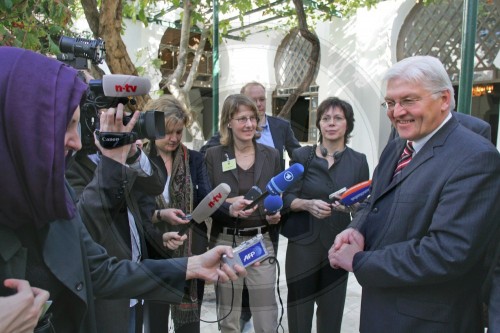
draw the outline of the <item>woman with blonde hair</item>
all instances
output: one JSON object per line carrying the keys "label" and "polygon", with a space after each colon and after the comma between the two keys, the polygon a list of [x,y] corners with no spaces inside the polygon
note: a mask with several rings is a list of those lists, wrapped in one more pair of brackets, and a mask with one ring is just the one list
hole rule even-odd
{"label": "woman with blonde hair", "polygon": [[[181,218],[190,213],[210,191],[202,154],[187,148],[182,142],[183,130],[191,124],[191,116],[172,95],[164,95],[157,99],[149,101],[145,107],[146,110],[156,110],[164,113],[166,136],[149,143],[149,156],[166,176],[167,180],[163,194],[156,197],[156,209],[152,218],[153,224],[163,232],[170,235],[167,245],[172,257],[183,257],[206,252],[208,244],[207,227],[205,223],[196,224],[182,237],[177,234],[180,225],[187,222]],[[151,303],[147,306],[149,314],[145,318],[146,327],[149,328],[149,332],[166,332],[168,327],[168,312],[171,311],[176,332],[200,332],[199,311],[204,290],[204,282],[200,280],[193,280],[186,283],[184,299],[180,305],[175,305]]]}

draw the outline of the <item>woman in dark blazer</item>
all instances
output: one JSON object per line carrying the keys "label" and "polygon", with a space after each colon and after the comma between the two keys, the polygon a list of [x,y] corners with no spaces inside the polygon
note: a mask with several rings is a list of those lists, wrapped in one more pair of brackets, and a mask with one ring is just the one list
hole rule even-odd
{"label": "woman in dark blazer", "polygon": [[[286,229],[295,233],[295,237],[289,237],[286,258],[286,272],[288,291],[288,312],[289,332],[294,333],[311,332],[314,304],[317,303],[317,333],[340,332],[347,285],[347,272],[332,269],[329,264],[328,251],[334,241],[336,235],[350,223],[351,216],[345,208],[332,203],[329,199],[330,194],[344,187],[350,187],[369,178],[369,172],[366,156],[353,150],[346,145],[354,126],[354,114],[350,104],[337,98],[331,97],[322,102],[318,107],[316,125],[320,132],[319,145],[301,147],[294,151],[291,163],[299,162],[305,166],[304,178],[292,186],[284,195],[284,208],[290,208],[290,214]],[[302,216],[302,222],[297,219],[298,215]],[[298,232],[293,232],[294,227]]]}
{"label": "woman in dark blazer", "polygon": [[[232,188],[226,202],[231,202],[243,197],[253,186],[257,186],[263,191],[271,178],[281,171],[279,152],[274,148],[256,143],[258,117],[257,108],[253,101],[244,95],[238,94],[229,96],[225,101],[222,109],[220,125],[221,141],[221,146],[212,147],[207,150],[205,159],[211,185],[215,186],[221,183],[226,183]],[[243,282],[245,282],[249,292],[250,307],[253,317],[253,323],[256,332],[276,332],[278,311],[275,295],[276,273],[275,264],[266,260],[258,267],[248,267],[248,276],[237,281],[232,285],[226,284],[219,286],[221,303],[219,317],[222,318],[229,314],[221,323],[221,332],[240,332],[240,323],[241,303]],[[245,218],[233,218],[227,215],[214,215],[211,235],[217,245],[223,244],[235,247],[259,234],[263,235],[265,245],[271,257],[275,257],[270,232],[280,220],[280,212],[273,215],[267,215],[263,207],[259,205],[258,209],[251,215]]]}

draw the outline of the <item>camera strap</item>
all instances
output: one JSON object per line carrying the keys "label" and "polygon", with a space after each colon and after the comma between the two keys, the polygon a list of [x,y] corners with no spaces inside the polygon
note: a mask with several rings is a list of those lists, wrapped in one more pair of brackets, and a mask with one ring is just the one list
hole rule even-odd
{"label": "camera strap", "polygon": [[138,138],[137,133],[133,132],[129,132],[125,133],[121,132],[101,132],[97,130],[95,133],[98,140],[101,146],[106,149],[111,149],[115,148],[134,143]]}

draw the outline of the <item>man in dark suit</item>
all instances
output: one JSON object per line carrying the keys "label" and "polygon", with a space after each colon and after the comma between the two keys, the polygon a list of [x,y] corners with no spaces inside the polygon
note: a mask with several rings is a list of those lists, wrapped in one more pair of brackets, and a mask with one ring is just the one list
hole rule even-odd
{"label": "man in dark suit", "polygon": [[500,208],[497,202],[500,192],[500,155],[491,142],[465,128],[450,113],[454,106],[453,87],[444,67],[438,59],[428,56],[417,56],[402,60],[389,69],[384,78],[387,85],[385,99],[388,115],[401,138],[391,141],[384,150],[374,174],[371,195],[361,210],[357,212],[349,228],[338,235],[329,253],[330,265],[352,271],[363,288],[361,309],[360,332],[483,332],[481,287],[487,272],[484,263],[492,243],[498,241]]}
{"label": "man in dark suit", "polygon": [[[258,126],[262,128],[261,137],[257,141],[257,142],[276,148],[280,152],[281,169],[285,170],[285,158],[284,154],[285,149],[290,157],[293,151],[301,145],[295,137],[290,124],[287,120],[267,115],[266,114],[266,100],[265,87],[260,83],[252,81],[242,87],[240,93],[241,93],[249,97],[256,103],[258,110],[260,120]],[[220,145],[220,133],[218,132],[214,134],[200,150],[200,152],[204,154],[209,147]]]}

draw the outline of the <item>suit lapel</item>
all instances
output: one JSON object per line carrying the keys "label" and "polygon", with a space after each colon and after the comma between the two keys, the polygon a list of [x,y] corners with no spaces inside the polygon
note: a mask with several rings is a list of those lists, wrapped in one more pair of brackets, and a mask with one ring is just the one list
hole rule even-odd
{"label": "suit lapel", "polygon": [[258,184],[258,180],[260,179],[264,165],[264,161],[266,161],[266,155],[262,146],[256,143],[255,148],[255,153],[256,151],[254,166],[254,184]]}
{"label": "suit lapel", "polygon": [[385,164],[379,166],[384,168],[380,175],[381,184],[388,184],[388,186],[378,186],[379,192],[373,194],[374,201],[393,189],[400,183],[408,177],[427,161],[434,157],[434,151],[436,147],[443,146],[450,133],[459,125],[457,121],[453,116],[438,132],[433,135],[430,139],[413,158],[411,162],[402,170],[401,175],[392,182],[392,175],[405,144],[407,142],[401,138],[396,147],[390,152],[391,156]]}
{"label": "suit lapel", "polygon": [[382,196],[389,191],[395,186],[395,182],[392,181],[392,177],[398,161],[401,154],[404,148],[405,144],[405,140],[399,138],[395,143],[385,149],[389,150],[386,153],[389,157],[381,159],[377,168],[378,172],[377,173],[377,181],[379,185],[372,188],[373,191],[371,195],[373,198],[373,203],[377,200]]}

